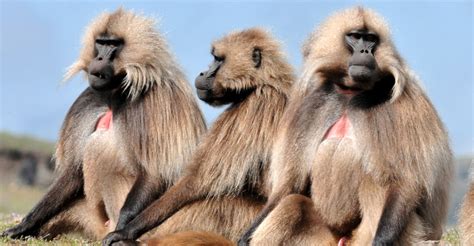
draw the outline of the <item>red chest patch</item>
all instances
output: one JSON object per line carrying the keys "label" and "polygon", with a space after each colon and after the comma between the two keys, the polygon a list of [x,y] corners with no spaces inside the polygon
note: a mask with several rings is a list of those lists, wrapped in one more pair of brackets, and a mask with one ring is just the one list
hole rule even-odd
{"label": "red chest patch", "polygon": [[96,127],[96,131],[99,130],[107,130],[111,128],[113,123],[113,115],[112,110],[109,109],[102,117],[100,117],[97,123]]}
{"label": "red chest patch", "polygon": [[329,129],[326,133],[324,137],[324,139],[335,138],[343,138],[349,135],[351,127],[352,127],[349,119],[345,113],[344,113],[340,119],[332,126]]}

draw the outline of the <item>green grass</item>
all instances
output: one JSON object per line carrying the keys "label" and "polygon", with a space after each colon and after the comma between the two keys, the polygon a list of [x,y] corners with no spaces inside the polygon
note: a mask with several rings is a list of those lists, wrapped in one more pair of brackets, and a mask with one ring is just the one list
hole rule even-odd
{"label": "green grass", "polygon": [[[64,235],[52,240],[44,240],[37,238],[27,238],[20,240],[16,240],[3,237],[0,238],[0,245],[60,245],[100,245],[100,242],[90,242],[85,240],[78,236],[74,235]],[[19,215],[15,214],[0,214],[0,232],[1,232],[13,226],[18,223],[21,219]]]}
{"label": "green grass", "polygon": [[[8,185],[4,184],[0,184],[0,233],[20,222],[22,215],[26,214],[36,203],[44,195],[45,189],[25,187],[12,184]],[[92,243],[87,241],[76,235],[65,235],[50,241],[34,238],[28,238],[21,240],[16,240],[0,237],[0,245],[76,245],[100,245],[99,242]]]}
{"label": "green grass", "polygon": [[[15,240],[4,237],[0,238],[0,244],[3,245],[62,245],[100,245],[99,242],[92,243],[73,235],[65,235],[60,237],[53,240],[49,240],[49,241],[36,238],[27,238],[20,240]],[[19,222],[19,217],[15,215],[0,215],[0,231],[3,231]]]}
{"label": "green grass", "polygon": [[456,246],[460,245],[460,235],[458,231],[459,230],[454,229],[450,229],[443,235],[442,240],[444,242],[448,245],[451,245]]}

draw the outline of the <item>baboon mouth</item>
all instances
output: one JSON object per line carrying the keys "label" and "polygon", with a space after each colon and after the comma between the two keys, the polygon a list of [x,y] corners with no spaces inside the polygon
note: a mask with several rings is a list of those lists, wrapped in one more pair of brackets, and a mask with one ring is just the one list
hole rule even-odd
{"label": "baboon mouth", "polygon": [[336,87],[336,91],[341,94],[348,95],[353,95],[358,93],[362,91],[363,91],[363,89],[355,86],[350,86],[352,87],[347,86],[342,83],[335,83]]}
{"label": "baboon mouth", "polygon": [[212,92],[212,90],[196,89],[197,95],[199,99],[207,103],[211,103],[216,99]]}
{"label": "baboon mouth", "polygon": [[201,89],[197,88],[196,91],[199,98],[204,97],[208,97],[210,93],[210,91],[205,89]]}

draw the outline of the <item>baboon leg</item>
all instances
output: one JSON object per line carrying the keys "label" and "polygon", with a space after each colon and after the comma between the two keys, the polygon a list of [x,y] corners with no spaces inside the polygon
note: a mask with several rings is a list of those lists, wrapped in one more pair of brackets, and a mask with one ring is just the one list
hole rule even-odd
{"label": "baboon leg", "polygon": [[401,236],[400,240],[397,244],[402,246],[405,245],[413,245],[422,244],[427,240],[426,235],[429,235],[425,226],[419,215],[417,215],[414,211],[412,216],[410,216],[410,220]]}
{"label": "baboon leg", "polygon": [[[368,180],[365,180],[361,185],[359,192],[360,206],[361,204],[362,219],[361,223],[353,233],[350,241],[350,245],[371,245],[373,241],[378,228],[385,204],[387,201],[388,190],[385,188],[375,184]],[[396,245],[411,245],[425,241],[424,235],[426,235],[426,230],[419,215],[412,211],[413,214],[409,216],[409,220],[406,227],[402,233],[401,236],[396,243]]]}
{"label": "baboon leg", "polygon": [[387,190],[370,182],[365,179],[361,184],[359,191],[359,200],[361,208],[362,219],[360,224],[354,231],[352,235],[351,241],[351,245],[371,245],[378,227],[378,223],[381,217],[383,210],[387,194]]}
{"label": "baboon leg", "polygon": [[[96,217],[103,219],[107,226],[114,230],[119,218],[120,211],[131,188],[136,177],[126,170],[120,170],[116,165],[115,159],[119,158],[113,154],[108,154],[103,157],[94,160],[86,158],[84,164],[84,188],[87,202],[89,207]],[[104,147],[107,143],[103,143]]]}
{"label": "baboon leg", "polygon": [[252,245],[337,245],[338,239],[322,222],[320,215],[315,209],[311,199],[302,195],[294,194],[285,197],[265,219],[255,231],[252,236],[250,243]]}
{"label": "baboon leg", "polygon": [[103,185],[111,184],[113,180],[113,187],[104,187],[101,193],[105,206],[105,208],[109,221],[110,226],[113,230],[117,224],[120,215],[120,211],[124,204],[128,194],[132,187],[135,179],[131,177],[119,176],[110,177],[110,182],[103,182]]}
{"label": "baboon leg", "polygon": [[467,245],[471,242],[474,242],[474,182],[470,185],[470,189],[466,195],[463,203],[461,211],[459,215],[460,220],[459,224],[459,228],[461,233],[461,237],[463,245]]}
{"label": "baboon leg", "polygon": [[255,218],[260,210],[264,206],[264,201],[257,201],[245,198],[217,198],[214,199],[198,201],[184,207],[168,219],[151,234],[150,238],[158,237],[173,233],[187,231],[205,231],[217,233],[234,242],[241,236]]}
{"label": "baboon leg", "polygon": [[43,237],[47,239],[52,239],[61,234],[70,233],[78,233],[92,240],[97,240],[103,238],[109,230],[105,226],[103,221],[89,208],[85,199],[80,199],[72,204],[67,209],[56,216],[47,223],[41,228],[39,236]]}
{"label": "baboon leg", "polygon": [[380,219],[382,215],[383,210],[385,202],[387,198],[387,191],[388,190],[376,185],[372,182],[364,179],[361,184],[359,188],[359,200],[362,217],[362,219],[358,227],[352,232],[351,245],[371,245],[376,233]]}

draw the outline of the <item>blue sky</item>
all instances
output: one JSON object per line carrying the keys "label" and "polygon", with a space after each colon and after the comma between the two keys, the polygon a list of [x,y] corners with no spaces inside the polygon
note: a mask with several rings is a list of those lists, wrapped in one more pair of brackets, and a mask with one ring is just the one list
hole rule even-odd
{"label": "blue sky", "polygon": [[[474,153],[473,118],[473,3],[469,1],[401,2],[362,2],[260,1],[256,2],[168,1],[143,2],[129,1],[113,2],[73,1],[10,1],[0,0],[1,21],[0,54],[0,130],[31,135],[55,141],[64,116],[73,101],[88,84],[80,75],[64,85],[60,84],[64,71],[77,57],[84,28],[92,19],[104,10],[113,11],[119,6],[160,19],[159,29],[164,35],[190,81],[202,70],[206,68],[211,59],[209,52],[211,42],[230,31],[256,26],[269,28],[282,42],[291,62],[299,72],[302,61],[300,49],[302,43],[315,26],[335,11],[355,5],[363,5],[374,9],[384,16],[391,26],[396,46],[411,67],[423,81],[423,85],[438,111],[450,134],[452,145],[456,155]],[[216,109],[200,103],[208,123],[212,122],[223,109]]]}

